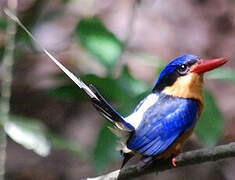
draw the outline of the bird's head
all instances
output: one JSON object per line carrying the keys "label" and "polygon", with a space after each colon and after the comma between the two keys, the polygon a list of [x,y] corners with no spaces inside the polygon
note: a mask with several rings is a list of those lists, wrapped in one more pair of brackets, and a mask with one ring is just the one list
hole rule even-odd
{"label": "bird's head", "polygon": [[198,99],[202,94],[203,74],[208,71],[212,70],[223,65],[223,64],[227,62],[226,58],[209,59],[207,60],[201,59],[197,56],[188,54],[183,56],[182,56],[170,62],[163,70],[160,74],[160,75],[157,81],[153,90],[155,92],[161,92],[170,95],[186,98],[194,98]]}

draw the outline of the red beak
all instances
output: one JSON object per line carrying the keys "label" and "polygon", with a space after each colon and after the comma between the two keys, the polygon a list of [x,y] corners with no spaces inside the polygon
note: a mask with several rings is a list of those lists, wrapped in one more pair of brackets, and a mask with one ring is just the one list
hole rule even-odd
{"label": "red beak", "polygon": [[193,66],[192,67],[190,71],[190,72],[194,72],[195,73],[201,74],[214,69],[219,67],[226,63],[228,61],[227,58],[218,58],[216,59],[209,59],[203,60],[205,59],[200,59],[198,63],[197,63]]}

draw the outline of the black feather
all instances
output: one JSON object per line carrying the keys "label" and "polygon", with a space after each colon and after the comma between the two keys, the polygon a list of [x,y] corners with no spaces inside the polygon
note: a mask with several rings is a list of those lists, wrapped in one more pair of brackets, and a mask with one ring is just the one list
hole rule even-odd
{"label": "black feather", "polygon": [[97,98],[91,98],[92,101],[95,108],[105,117],[112,123],[115,125],[117,125],[114,123],[117,123],[122,126],[123,130],[132,131],[134,130],[134,127],[129,124],[130,123],[125,122],[122,116],[107,102],[99,92],[93,85],[89,85],[90,90],[95,94]]}

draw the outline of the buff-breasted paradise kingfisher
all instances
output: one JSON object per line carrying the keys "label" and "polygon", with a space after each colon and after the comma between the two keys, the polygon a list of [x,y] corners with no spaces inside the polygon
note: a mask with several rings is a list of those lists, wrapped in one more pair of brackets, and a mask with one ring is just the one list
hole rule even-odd
{"label": "buff-breasted paradise kingfisher", "polygon": [[17,17],[7,10],[4,12],[23,28],[35,42],[64,73],[70,77],[91,99],[95,108],[115,126],[115,129],[111,129],[116,135],[120,137],[120,142],[122,146],[121,151],[124,157],[122,168],[128,160],[135,155],[139,154],[142,155],[143,162],[148,163],[158,159],[163,159],[172,158],[172,163],[175,167],[175,158],[181,151],[186,140],[192,133],[199,119],[203,109],[204,102],[202,93],[203,89],[203,76],[205,72],[212,70],[222,65],[227,62],[227,58],[221,58],[208,60],[204,60],[194,55],[187,54],[172,61],[162,71],[151,93],[146,98],[142,100],[132,113],[126,118],[120,115],[101,95],[95,87],[91,85],[87,85],[73,74],[65,67],[42,46],[38,42],[35,38],[18,19]]}

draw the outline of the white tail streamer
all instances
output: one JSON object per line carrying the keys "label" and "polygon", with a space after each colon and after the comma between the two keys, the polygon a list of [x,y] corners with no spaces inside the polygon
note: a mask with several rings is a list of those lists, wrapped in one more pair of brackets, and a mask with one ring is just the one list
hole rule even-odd
{"label": "white tail streamer", "polygon": [[6,9],[4,9],[5,14],[8,16],[18,24],[21,28],[25,30],[25,31],[32,39],[35,43],[50,59],[51,60],[67,75],[70,79],[82,89],[92,98],[96,98],[98,100],[97,96],[93,93],[89,87],[81,80],[77,77],[62,64],[51,54],[49,53],[47,49],[42,46],[37,40],[29,31],[21,22],[10,10]]}

